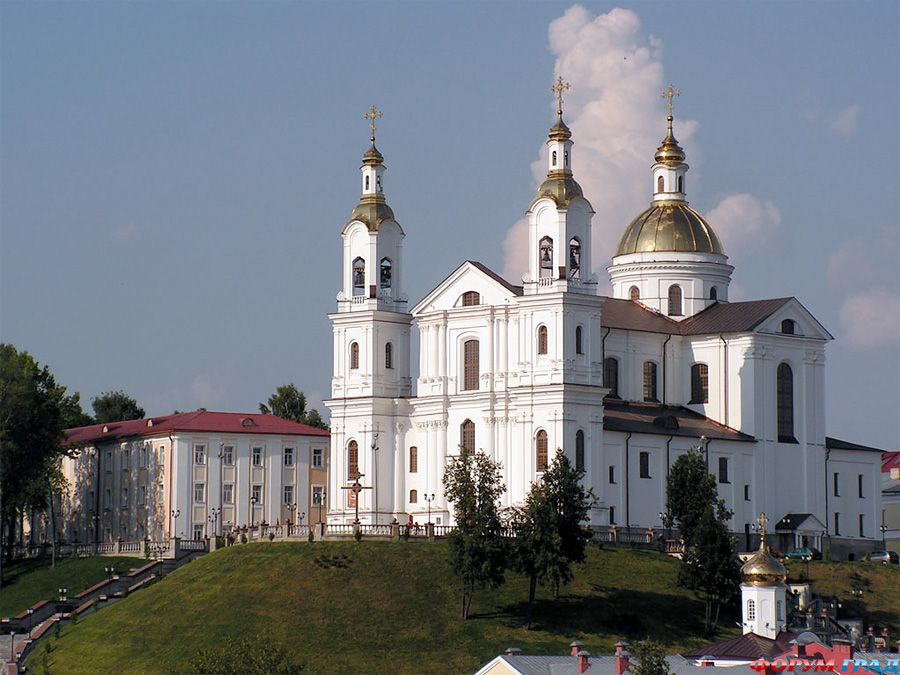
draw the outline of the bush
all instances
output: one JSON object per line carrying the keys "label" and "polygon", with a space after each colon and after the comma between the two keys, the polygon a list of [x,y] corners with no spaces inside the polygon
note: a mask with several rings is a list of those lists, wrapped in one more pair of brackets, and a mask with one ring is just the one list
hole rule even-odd
{"label": "bush", "polygon": [[240,540],[241,544],[245,544],[248,542],[247,535],[244,533],[242,533],[240,537]]}
{"label": "bush", "polygon": [[260,635],[252,637],[230,637],[217,647],[199,650],[189,662],[187,673],[215,673],[223,675],[291,675],[302,672],[303,667],[296,663],[284,649],[271,641],[269,637]]}
{"label": "bush", "polygon": [[362,541],[363,535],[361,529],[357,529],[354,533],[354,538],[356,541],[358,543]]}
{"label": "bush", "polygon": [[315,539],[313,530],[310,527],[307,537],[309,543],[313,543]]}

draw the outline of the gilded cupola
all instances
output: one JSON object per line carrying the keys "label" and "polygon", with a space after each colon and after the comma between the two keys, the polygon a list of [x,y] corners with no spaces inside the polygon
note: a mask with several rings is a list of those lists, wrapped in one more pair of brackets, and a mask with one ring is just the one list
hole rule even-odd
{"label": "gilded cupola", "polygon": [[550,128],[548,135],[548,171],[546,180],[539,186],[534,201],[544,198],[551,198],[559,208],[566,208],[575,197],[583,197],[582,188],[573,177],[572,166],[572,149],[574,144],[571,139],[572,133],[563,118],[563,93],[571,87],[560,76],[550,90],[556,95],[557,108],[555,124]]}
{"label": "gilded cupola", "polygon": [[787,577],[787,572],[784,566],[767,551],[765,525],[768,519],[765,514],[761,514],[759,521],[760,537],[760,548],[741,568],[742,583],[754,586],[775,586],[783,584]]}
{"label": "gilded cupola", "polygon": [[375,121],[382,117],[382,113],[374,105],[363,117],[370,122],[370,147],[362,157],[362,192],[359,203],[353,210],[349,223],[357,221],[364,223],[369,231],[377,231],[384,222],[395,220],[393,210],[387,205],[383,191],[383,182],[385,169],[384,158],[375,145]]}

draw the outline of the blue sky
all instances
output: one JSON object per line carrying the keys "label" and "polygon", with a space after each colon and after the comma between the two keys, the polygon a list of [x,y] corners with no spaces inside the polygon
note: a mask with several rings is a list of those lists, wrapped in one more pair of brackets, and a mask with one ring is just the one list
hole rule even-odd
{"label": "blue sky", "polygon": [[339,287],[340,231],[359,195],[358,165],[369,134],[361,115],[373,102],[384,111],[377,142],[387,162],[386,195],[405,231],[406,290],[413,303],[467,257],[512,275],[519,271],[514,228],[534,195],[536,162],[552,118],[551,81],[561,71],[573,84],[569,107],[576,142],[574,168],[595,208],[595,253],[607,256],[628,222],[650,199],[649,165],[665,126],[661,87],[670,81],[684,93],[676,102],[676,131],[691,164],[688,188],[691,205],[709,216],[736,268],[732,290],[734,300],[795,295],[837,338],[827,349],[828,434],[888,448],[900,448],[900,276],[898,173],[898,4],[892,3],[669,2],[635,4],[528,2],[454,3],[1,3],[0,15],[0,338],[30,352],[86,400],[108,389],[125,389],[153,415],[194,408],[251,411],[281,383],[293,381],[317,400],[328,394],[331,343],[328,319]]}

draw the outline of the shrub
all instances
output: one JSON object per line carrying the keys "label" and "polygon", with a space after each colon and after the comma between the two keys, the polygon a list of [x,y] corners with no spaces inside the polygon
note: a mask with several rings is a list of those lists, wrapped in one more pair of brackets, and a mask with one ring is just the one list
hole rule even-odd
{"label": "shrub", "polygon": [[356,541],[358,543],[362,541],[363,535],[361,529],[356,529],[355,533],[354,534],[354,538]]}
{"label": "shrub", "polygon": [[217,673],[223,675],[293,675],[303,670],[281,646],[272,643],[268,636],[259,635],[251,637],[230,637],[217,647],[199,650],[191,659],[188,666],[187,673]]}

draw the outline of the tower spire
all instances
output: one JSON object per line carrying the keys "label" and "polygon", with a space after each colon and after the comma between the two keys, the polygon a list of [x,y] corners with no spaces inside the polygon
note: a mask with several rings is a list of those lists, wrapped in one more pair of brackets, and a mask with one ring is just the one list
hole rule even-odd
{"label": "tower spire", "polygon": [[363,118],[369,121],[370,131],[370,142],[374,148],[375,143],[376,125],[375,120],[383,117],[383,112],[378,110],[374,104],[373,104],[369,110],[364,114]]}
{"label": "tower spire", "polygon": [[558,76],[557,81],[551,87],[551,92],[556,93],[557,107],[557,115],[559,120],[562,121],[563,109],[563,92],[570,90],[570,84],[563,80],[562,76]]}
{"label": "tower spire", "polygon": [[667,89],[661,93],[661,97],[667,100],[667,121],[668,125],[667,132],[667,136],[673,136],[673,99],[681,94],[680,90],[675,89],[670,82]]}

